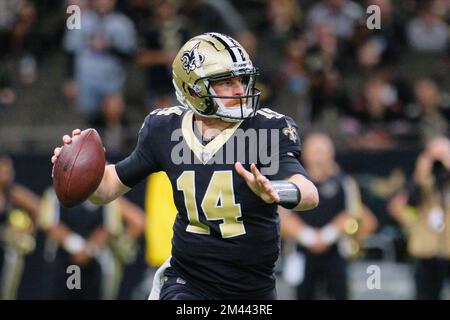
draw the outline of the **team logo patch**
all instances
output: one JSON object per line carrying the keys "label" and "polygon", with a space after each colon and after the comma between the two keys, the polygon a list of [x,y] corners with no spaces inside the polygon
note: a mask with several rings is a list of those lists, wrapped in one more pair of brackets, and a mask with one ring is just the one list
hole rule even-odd
{"label": "team logo patch", "polygon": [[183,69],[189,74],[191,70],[192,71],[201,66],[205,59],[204,55],[199,52],[198,49],[200,43],[199,41],[192,49],[188,51],[185,51],[181,57],[182,65]]}
{"label": "team logo patch", "polygon": [[295,129],[296,128],[293,128],[291,124],[286,120],[287,125],[288,126],[282,129],[283,134],[287,136],[289,139],[295,143],[297,140],[297,133]]}

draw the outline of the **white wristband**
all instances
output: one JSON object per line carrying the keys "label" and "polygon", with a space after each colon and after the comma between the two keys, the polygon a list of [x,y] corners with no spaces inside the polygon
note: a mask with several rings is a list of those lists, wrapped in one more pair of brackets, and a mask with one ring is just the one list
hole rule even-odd
{"label": "white wristband", "polygon": [[315,243],[316,239],[316,233],[313,228],[309,227],[303,227],[298,234],[298,235],[297,239],[300,244],[306,247],[308,247]]}
{"label": "white wristband", "polygon": [[338,239],[339,235],[339,233],[337,229],[333,225],[329,224],[322,228],[320,234],[322,241],[328,245],[333,244]]}
{"label": "white wristband", "polygon": [[63,243],[63,247],[67,252],[71,254],[75,254],[81,251],[82,251],[85,246],[85,242],[84,238],[79,235],[75,233],[70,233],[66,238]]}

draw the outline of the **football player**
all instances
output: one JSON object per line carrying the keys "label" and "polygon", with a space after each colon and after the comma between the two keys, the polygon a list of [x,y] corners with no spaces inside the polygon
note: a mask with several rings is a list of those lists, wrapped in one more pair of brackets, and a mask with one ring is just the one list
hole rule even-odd
{"label": "football player", "polygon": [[[260,92],[255,86],[258,71],[253,65],[245,49],[231,37],[217,33],[206,33],[190,39],[180,50],[173,62],[173,83],[181,106],[155,110],[147,116],[140,131],[136,148],[128,157],[114,165],[107,165],[101,184],[90,198],[94,203],[106,203],[125,193],[152,172],[165,171],[170,179],[178,212],[173,228],[172,256],[160,269],[155,278],[156,287],[150,298],[172,299],[276,299],[274,265],[279,253],[279,226],[277,204],[296,211],[315,208],[319,202],[317,190],[299,162],[300,142],[297,126],[292,119],[266,108],[258,109]],[[57,147],[52,158],[54,164],[61,150]],[[67,135],[63,137],[64,144],[71,143],[71,138]],[[81,133],[77,128],[72,135]]]}

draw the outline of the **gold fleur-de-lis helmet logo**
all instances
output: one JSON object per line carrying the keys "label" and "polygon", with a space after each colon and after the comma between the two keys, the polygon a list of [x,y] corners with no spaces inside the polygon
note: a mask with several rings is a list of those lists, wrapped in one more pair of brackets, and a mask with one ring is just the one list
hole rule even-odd
{"label": "gold fleur-de-lis helmet logo", "polygon": [[185,71],[189,74],[191,70],[192,71],[201,66],[205,59],[204,55],[200,53],[198,49],[200,42],[198,42],[192,49],[188,51],[184,51],[182,57],[181,55],[182,66]]}
{"label": "gold fleur-de-lis helmet logo", "polygon": [[286,120],[287,125],[288,126],[282,129],[283,134],[287,136],[289,139],[295,143],[297,140],[297,133],[294,127]]}

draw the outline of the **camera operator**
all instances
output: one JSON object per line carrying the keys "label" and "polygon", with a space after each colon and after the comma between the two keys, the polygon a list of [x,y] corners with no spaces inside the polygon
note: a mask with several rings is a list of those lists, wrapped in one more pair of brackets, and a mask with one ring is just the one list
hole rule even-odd
{"label": "camera operator", "polygon": [[396,220],[406,227],[408,238],[408,251],[415,259],[416,299],[439,299],[444,285],[449,266],[450,250],[450,139],[443,137],[438,137],[433,139],[426,145],[425,149],[418,157],[412,183],[408,188],[395,196],[389,204],[389,211]]}

